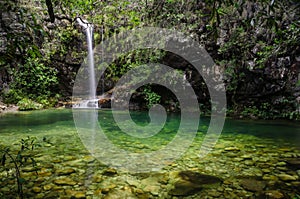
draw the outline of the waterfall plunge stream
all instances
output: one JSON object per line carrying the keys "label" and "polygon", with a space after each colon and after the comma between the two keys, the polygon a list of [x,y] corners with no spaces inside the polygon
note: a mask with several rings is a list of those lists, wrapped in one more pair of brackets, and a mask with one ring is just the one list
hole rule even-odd
{"label": "waterfall plunge stream", "polygon": [[98,108],[98,100],[96,97],[96,91],[97,87],[96,86],[95,73],[94,62],[93,43],[93,25],[86,21],[78,17],[77,19],[76,19],[79,25],[83,27],[86,33],[88,49],[88,65],[89,75],[88,79],[89,83],[89,95],[87,100],[84,100],[78,104],[74,105],[73,108]]}

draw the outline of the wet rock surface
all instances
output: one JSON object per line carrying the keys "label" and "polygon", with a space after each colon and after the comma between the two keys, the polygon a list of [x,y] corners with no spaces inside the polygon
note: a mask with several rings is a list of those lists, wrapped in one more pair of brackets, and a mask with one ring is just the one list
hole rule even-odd
{"label": "wet rock surface", "polygon": [[254,179],[242,179],[240,183],[242,187],[246,190],[256,192],[262,192],[266,186],[266,182]]}
{"label": "wet rock surface", "polygon": [[214,184],[219,184],[221,183],[221,179],[217,177],[196,172],[190,171],[182,171],[178,172],[175,172],[171,173],[172,179],[175,187],[170,190],[169,194],[177,196],[181,196],[192,195],[198,192],[206,186]]}
{"label": "wet rock surface", "polygon": [[5,104],[0,101],[0,114],[5,113],[9,113],[16,112],[18,111],[18,107],[14,105],[9,105]]}

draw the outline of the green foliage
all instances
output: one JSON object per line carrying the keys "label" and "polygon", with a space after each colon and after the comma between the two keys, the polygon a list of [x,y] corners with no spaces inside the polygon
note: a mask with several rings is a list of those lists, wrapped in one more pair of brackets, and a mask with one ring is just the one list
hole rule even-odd
{"label": "green foliage", "polygon": [[21,91],[20,91],[17,89],[11,89],[13,88],[9,89],[8,91],[4,91],[3,94],[3,98],[5,103],[10,104],[16,104],[24,97],[20,96],[22,95]]}
{"label": "green foliage", "polygon": [[[36,162],[34,158],[33,150],[35,149],[36,145],[36,138],[34,137],[28,137],[20,140],[20,148],[16,152],[11,150],[9,147],[3,148],[5,149],[0,148],[1,156],[1,170],[6,171],[7,171],[7,175],[9,178],[11,174],[12,175],[11,177],[16,180],[17,186],[17,194],[20,199],[24,199],[23,186],[26,182],[26,180],[22,177],[21,173],[21,169],[26,166],[30,165],[34,168],[35,172],[37,169],[36,165],[37,166]],[[12,174],[9,173],[12,172]]]}
{"label": "green foliage", "polygon": [[32,99],[46,105],[51,103],[46,100],[53,96],[51,90],[54,90],[58,82],[56,75],[56,71],[55,70],[45,66],[40,60],[39,58],[28,58],[25,64],[21,65],[17,68],[13,68],[11,72],[12,78],[13,76],[13,81],[10,85],[10,89],[4,94],[4,98],[5,102],[12,103],[19,103],[22,109],[27,110],[34,109],[38,109],[41,107],[37,103],[33,103]]}
{"label": "green foliage", "polygon": [[[295,120],[299,119],[300,115],[300,113],[296,110],[291,109],[286,107],[294,107],[290,104],[294,102],[290,99],[283,98],[279,100],[278,100],[274,103],[265,102],[257,104],[247,105],[249,106],[238,107],[242,109],[240,110],[235,110],[231,109],[227,112],[230,116],[235,114],[246,118],[267,119],[280,119],[284,118],[288,119]],[[234,113],[234,111],[239,111],[236,113]],[[278,109],[283,111],[279,112]]]}
{"label": "green foliage", "polygon": [[146,86],[145,86],[143,90],[143,94],[145,95],[145,99],[147,103],[147,107],[150,109],[153,105],[158,104],[159,104],[160,100],[161,100],[161,96],[156,93],[153,91],[152,90],[150,85]]}
{"label": "green foliage", "polygon": [[35,13],[33,8],[28,8],[28,6],[24,6],[19,2],[14,2],[6,1],[6,4],[1,5],[8,11],[16,12],[18,17],[18,22],[23,26],[22,30],[14,31],[10,31],[10,28],[3,25],[3,29],[7,32],[6,38],[7,40],[6,53],[0,55],[1,62],[5,67],[5,69],[9,76],[9,89],[2,91],[3,99],[6,103],[11,103],[16,104],[21,100],[20,104],[25,105],[29,104],[28,99],[36,101],[46,105],[51,103],[44,101],[56,95],[52,94],[58,82],[56,75],[56,70],[47,66],[46,63],[50,61],[47,56],[43,57],[41,50],[43,40],[46,35],[43,29],[43,24],[40,23],[40,16]]}
{"label": "green foliage", "polygon": [[33,100],[26,98],[24,98],[18,102],[17,105],[20,108],[18,109],[22,111],[31,110],[38,110],[44,107],[43,106],[43,105],[33,101]]}
{"label": "green foliage", "polygon": [[134,50],[134,51],[121,56],[110,65],[105,75],[106,77],[111,78],[118,80],[120,77],[131,69],[137,66],[148,63],[155,63],[162,59],[165,54],[166,53],[160,50],[150,49],[137,49],[139,50]]}
{"label": "green foliage", "polygon": [[18,69],[13,71],[13,75],[15,79],[14,82],[14,87],[21,89],[23,93],[25,93],[30,97],[37,97],[42,95],[46,96],[50,96],[51,92],[50,93],[50,89],[57,85],[57,79],[55,70],[52,69],[45,66],[39,59],[35,58],[28,58],[25,64],[24,65],[20,65]]}
{"label": "green foliage", "polygon": [[293,198],[294,199],[300,199],[300,195],[296,194]]}
{"label": "green foliage", "polygon": [[[196,1],[168,0],[162,1],[158,0],[146,1],[127,0],[115,1],[81,0],[68,0],[64,1],[52,0],[53,10],[56,17],[62,19],[59,26],[55,26],[45,34],[44,27],[38,15],[19,3],[6,1],[10,5],[2,10],[11,8],[20,12],[21,23],[25,29],[22,33],[7,32],[8,52],[0,56],[1,66],[5,66],[12,79],[8,90],[2,94],[7,102],[23,104],[25,107],[34,101],[46,107],[52,106],[58,98],[55,94],[58,80],[56,76],[57,71],[63,71],[62,67],[56,63],[66,62],[66,59],[78,60],[78,66],[87,52],[82,50],[82,41],[85,42],[85,35],[73,26],[72,21],[77,15],[82,17],[95,25],[95,45],[100,42],[119,33],[136,27],[151,26],[170,28],[181,31],[191,36],[205,47],[216,62],[225,69],[225,78],[227,93],[230,102],[234,108],[237,104],[237,92],[246,79],[245,71],[262,70],[279,57],[290,56],[292,60],[299,51],[300,36],[299,13],[299,4],[295,0],[281,1],[270,1],[264,0],[252,1],[212,0]],[[141,49],[119,56],[109,67],[106,71],[105,78],[116,81],[124,74],[136,66],[150,62],[160,62],[165,54],[157,50]],[[261,117],[268,117],[262,113],[269,110],[257,102],[244,110],[240,109],[242,115],[257,115]],[[157,101],[155,95],[146,95],[148,101]],[[289,110],[285,113],[287,118],[293,112]],[[145,89],[145,93],[154,93],[150,90]],[[274,112],[273,116],[284,114]],[[76,68],[71,75],[75,75]],[[185,70],[182,66],[181,70]]]}

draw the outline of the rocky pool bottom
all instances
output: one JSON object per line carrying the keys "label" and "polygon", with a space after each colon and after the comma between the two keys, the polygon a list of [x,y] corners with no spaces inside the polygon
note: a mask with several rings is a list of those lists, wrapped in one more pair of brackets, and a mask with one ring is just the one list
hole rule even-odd
{"label": "rocky pool bottom", "polygon": [[[289,198],[296,199],[300,198],[300,154],[299,133],[297,124],[292,131],[297,131],[299,137],[292,137],[291,129],[282,125],[278,126],[274,125],[272,131],[282,131],[279,133],[289,135],[285,138],[278,136],[259,136],[259,129],[270,128],[271,124],[265,126],[258,122],[257,129],[251,134],[247,133],[254,123],[243,122],[236,128],[237,124],[225,128],[217,143],[209,155],[201,159],[198,156],[204,133],[200,130],[193,143],[181,158],[168,164],[163,170],[141,173],[130,173],[123,170],[108,167],[95,158],[86,150],[79,137],[72,121],[72,116],[69,110],[61,110],[61,112],[54,111],[45,113],[37,112],[32,112],[2,116],[0,120],[1,125],[0,134],[0,146],[12,146],[12,149],[17,149],[19,140],[27,136],[36,136],[42,145],[34,150],[34,156],[37,163],[37,174],[30,166],[22,167],[22,177],[27,181],[24,185],[24,192],[25,198],[67,198],[104,198],[108,199],[133,198],[225,198],[231,199],[238,198],[268,198],[272,199]],[[0,198],[16,198],[16,184],[14,179],[8,177],[6,171],[0,171]],[[137,140],[126,141],[125,137],[120,136],[116,139],[124,148],[137,152],[142,152],[149,149],[148,143]],[[111,129],[109,134],[113,136],[120,134],[117,130]],[[46,143],[40,140],[46,137],[50,141]],[[200,124],[203,130],[206,124]],[[159,136],[154,139],[161,140]],[[151,143],[155,143],[152,139]]]}

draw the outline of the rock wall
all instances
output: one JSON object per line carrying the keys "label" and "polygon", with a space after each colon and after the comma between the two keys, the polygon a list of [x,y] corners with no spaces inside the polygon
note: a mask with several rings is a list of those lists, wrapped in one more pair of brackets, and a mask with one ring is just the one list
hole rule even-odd
{"label": "rock wall", "polygon": [[[55,10],[55,23],[50,22],[46,5],[36,0],[24,1],[16,1],[0,0],[1,11],[0,17],[0,91],[8,88],[9,82],[13,81],[8,69],[11,66],[15,67],[24,61],[23,55],[27,48],[20,48],[20,45],[15,44],[19,42],[25,44],[35,43],[39,47],[42,54],[47,60],[46,62],[47,66],[56,68],[59,81],[58,91],[64,96],[72,96],[72,89],[76,73],[86,55],[85,35],[77,28],[73,25],[72,20],[60,10]],[[300,69],[300,50],[298,49],[298,55],[285,55],[281,57],[277,57],[269,61],[265,67],[261,69],[252,69],[248,67],[238,69],[235,73],[245,74],[238,79],[236,90],[232,91],[228,88],[227,93],[229,106],[234,107],[237,112],[242,111],[247,108],[270,109],[279,114],[281,111],[292,112],[300,108],[300,88],[299,81],[300,77],[299,73]],[[171,54],[167,54],[161,62],[181,70],[185,71],[186,76],[193,86],[201,103],[209,102],[209,95],[202,79],[188,63]],[[211,46],[206,46],[208,51],[215,60],[219,60],[218,48],[226,41],[226,33],[219,34],[217,45]],[[104,90],[110,90],[113,86],[114,80],[108,78],[109,85]],[[229,86],[233,78],[227,75],[225,81],[227,86]],[[253,60],[249,59],[247,64],[251,65]],[[96,28],[100,35],[100,30]],[[103,88],[98,88],[98,90],[103,90]],[[40,28],[34,29],[35,26]]]}

